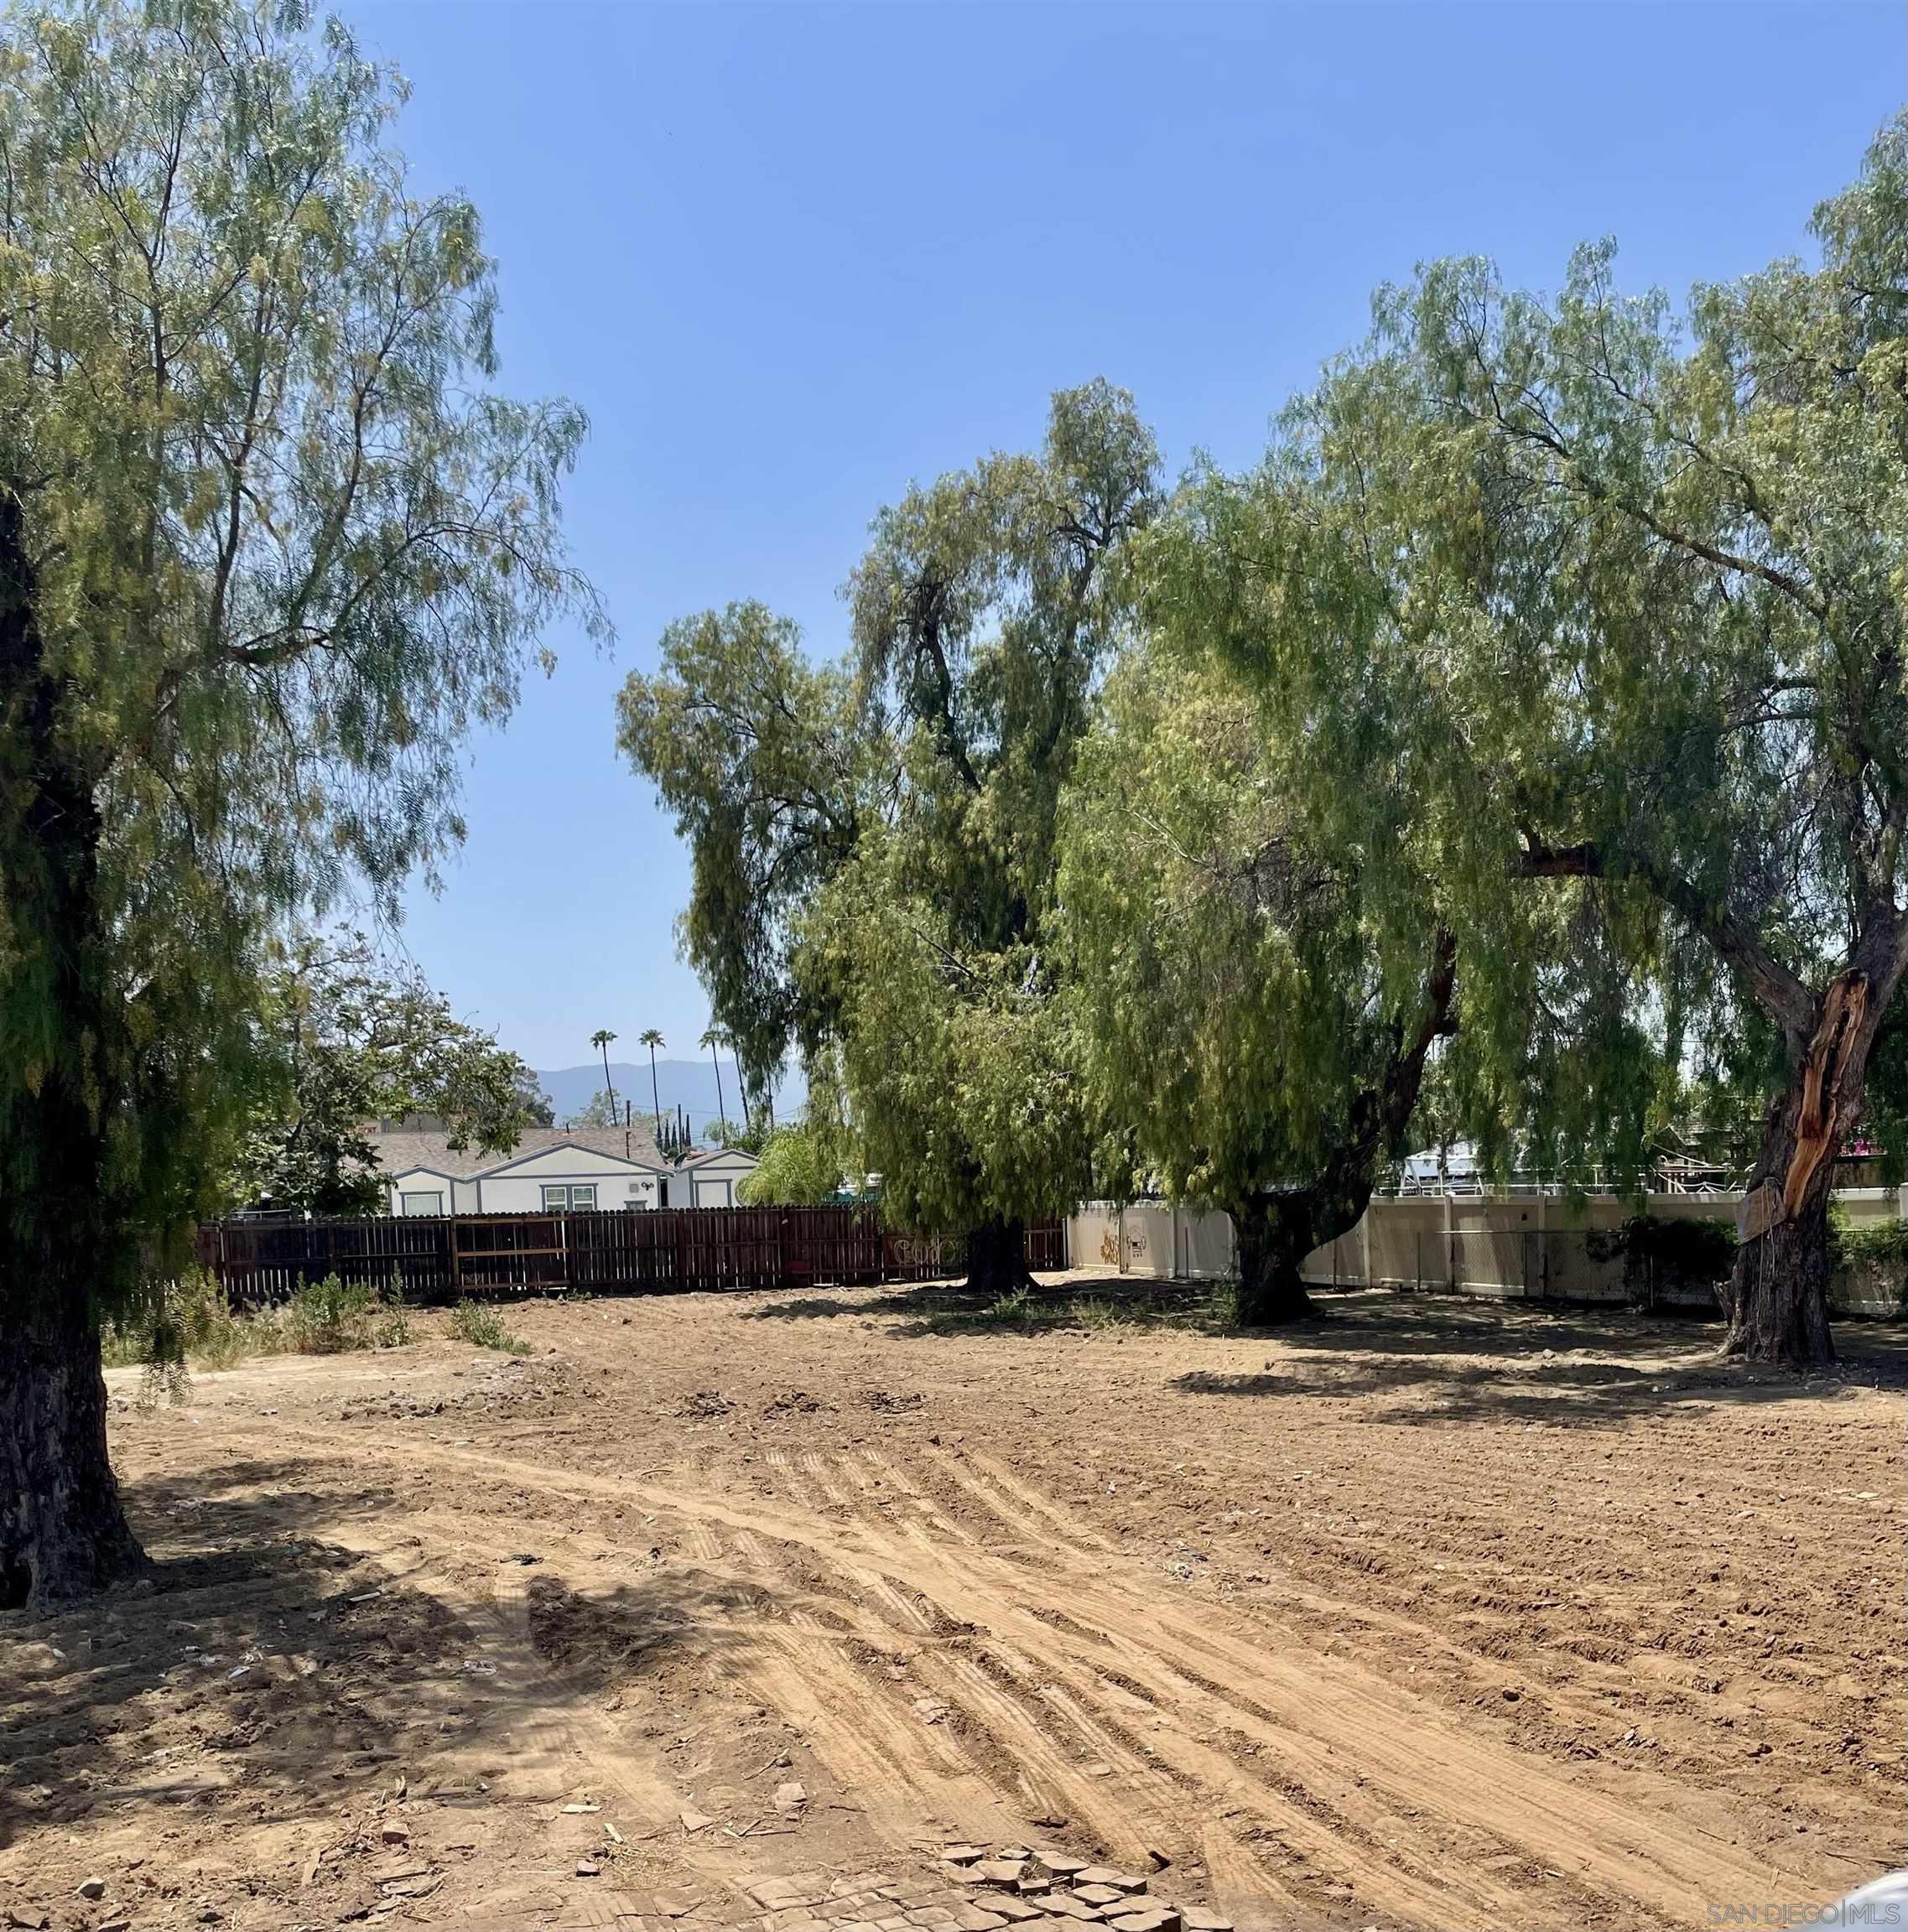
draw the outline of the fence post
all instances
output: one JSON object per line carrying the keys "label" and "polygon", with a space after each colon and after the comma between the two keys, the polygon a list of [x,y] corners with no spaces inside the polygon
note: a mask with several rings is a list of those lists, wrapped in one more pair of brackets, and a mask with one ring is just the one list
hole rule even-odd
{"label": "fence post", "polygon": [[1545,1187],[1540,1174],[1537,1186],[1536,1204],[1537,1239],[1539,1261],[1538,1271],[1540,1298],[1548,1301],[1548,1251]]}

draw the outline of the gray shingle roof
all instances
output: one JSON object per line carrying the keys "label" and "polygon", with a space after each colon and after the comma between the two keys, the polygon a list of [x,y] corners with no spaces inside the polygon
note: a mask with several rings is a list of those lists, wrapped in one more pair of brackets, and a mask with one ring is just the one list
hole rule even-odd
{"label": "gray shingle roof", "polygon": [[444,1133],[408,1130],[377,1133],[367,1136],[384,1172],[397,1176],[420,1167],[451,1177],[466,1179],[548,1150],[572,1145],[665,1171],[669,1171],[647,1128],[528,1128],[508,1153],[486,1153],[472,1144],[452,1151]]}
{"label": "gray shingle roof", "polygon": [[724,1158],[745,1161],[752,1167],[760,1165],[756,1157],[739,1148],[696,1148],[678,1164],[681,1168],[689,1168]]}

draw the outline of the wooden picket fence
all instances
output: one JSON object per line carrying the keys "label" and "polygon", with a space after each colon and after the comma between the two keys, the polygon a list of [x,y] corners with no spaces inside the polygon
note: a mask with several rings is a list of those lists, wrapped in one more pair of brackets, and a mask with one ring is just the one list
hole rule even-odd
{"label": "wooden picket fence", "polygon": [[[237,1306],[273,1305],[328,1275],[383,1289],[396,1280],[408,1302],[448,1302],[467,1294],[646,1293],[776,1289],[934,1280],[964,1271],[964,1239],[917,1236],[890,1229],[873,1211],[843,1207],[791,1208],[764,1207],[547,1214],[380,1218],[278,1223],[241,1220],[205,1224],[197,1231],[196,1256]],[[1028,1224],[1026,1249],[1029,1267],[1048,1270],[1068,1266],[1065,1223],[1058,1220]]]}

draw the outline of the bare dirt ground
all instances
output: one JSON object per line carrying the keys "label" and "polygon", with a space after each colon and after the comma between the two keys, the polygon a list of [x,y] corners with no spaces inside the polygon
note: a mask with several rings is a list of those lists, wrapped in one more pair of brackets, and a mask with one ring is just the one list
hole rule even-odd
{"label": "bare dirt ground", "polygon": [[1713,1330],[1375,1294],[1333,1297],[1321,1320],[1276,1339],[1104,1316],[1124,1286],[1072,1277],[1048,1292],[1102,1297],[1097,1322],[995,1323],[944,1289],[580,1302],[510,1311],[531,1353],[515,1360],[451,1342],[434,1317],[413,1346],[382,1354],[265,1360],[195,1379],[190,1405],[140,1411],[137,1374],[115,1373],[115,1455],[154,1575],[73,1615],[0,1618],[0,1924],[284,1927],[350,1923],[824,1932],[830,1923],[986,1932],[938,1856],[950,1839],[1039,1845],[1155,1874],[1152,1890],[1255,1927],[1655,1927],[1833,1898],[1901,1860],[1904,1823],[1904,1337],[1846,1327],[1841,1371],[1807,1384],[1714,1365]]}

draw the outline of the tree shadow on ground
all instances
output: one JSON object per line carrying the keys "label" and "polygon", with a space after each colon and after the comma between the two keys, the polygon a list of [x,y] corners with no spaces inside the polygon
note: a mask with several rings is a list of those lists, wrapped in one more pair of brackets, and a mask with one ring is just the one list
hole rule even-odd
{"label": "tree shadow on ground", "polygon": [[246,1825],[318,1817],[402,1768],[413,1790],[427,1789],[450,1756],[533,1703],[545,1706],[639,1677],[691,1637],[699,1653],[728,1639],[709,1609],[723,1585],[697,1573],[668,1572],[634,1587],[579,1597],[554,1572],[532,1571],[514,1639],[464,1621],[441,1578],[409,1577],[346,1545],[351,1525],[393,1507],[392,1490],[351,1465],[289,1459],[232,1465],[200,1478],[126,1483],[127,1510],[153,1559],[148,1575],[96,1597],[36,1613],[0,1613],[0,1850],[30,1832],[104,1832],[140,1818],[163,1836],[169,1820],[205,1831],[195,1807]]}
{"label": "tree shadow on ground", "polygon": [[1125,1325],[1167,1327],[1224,1332],[1215,1304],[1215,1284],[1166,1281],[1126,1276],[1065,1274],[1039,1280],[1016,1296],[997,1297],[969,1291],[959,1284],[944,1281],[893,1287],[876,1294],[810,1295],[769,1301],[746,1311],[745,1320],[786,1321],[840,1317],[888,1318],[899,1323],[888,1332],[902,1338],[955,1334],[1027,1337],[1061,1328],[1095,1328]]}
{"label": "tree shadow on ground", "polygon": [[1627,1311],[1566,1310],[1361,1290],[1329,1298],[1330,1317],[1263,1333],[1279,1350],[1258,1373],[1192,1370],[1172,1383],[1187,1394],[1235,1396],[1318,1396],[1344,1400],[1393,1394],[1401,1399],[1382,1419],[1417,1424],[1494,1419],[1565,1423],[1614,1420],[1683,1407],[1836,1400],[1853,1389],[1908,1389],[1908,1333],[1895,1327],[1844,1321],[1837,1330],[1841,1360],[1830,1368],[1806,1374],[1719,1359],[1721,1323],[1697,1318],[1653,1317]]}

